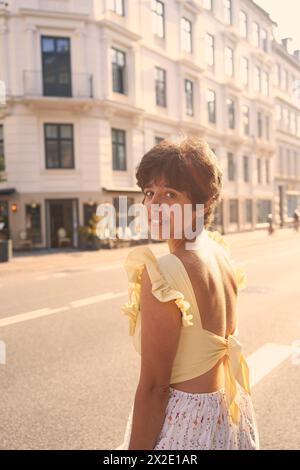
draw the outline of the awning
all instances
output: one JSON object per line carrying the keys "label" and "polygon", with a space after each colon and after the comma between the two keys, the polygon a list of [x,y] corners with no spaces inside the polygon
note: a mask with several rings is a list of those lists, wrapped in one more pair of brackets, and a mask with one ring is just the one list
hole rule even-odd
{"label": "awning", "polygon": [[119,193],[121,192],[136,193],[140,193],[143,191],[139,188],[129,187],[102,187],[102,190],[108,192],[115,192]]}
{"label": "awning", "polygon": [[0,189],[0,196],[8,196],[13,194],[17,191],[16,190],[15,188],[2,188],[4,189]]}

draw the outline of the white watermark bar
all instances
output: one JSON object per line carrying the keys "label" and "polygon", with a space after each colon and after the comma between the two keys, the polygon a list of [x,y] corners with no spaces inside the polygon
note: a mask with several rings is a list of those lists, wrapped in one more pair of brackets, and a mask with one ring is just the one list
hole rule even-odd
{"label": "white watermark bar", "polygon": [[186,248],[192,250],[194,247],[193,243],[204,227],[204,204],[196,204],[194,211],[191,202],[181,205],[177,203],[170,205],[165,203],[161,204],[153,204],[147,209],[143,203],[139,203],[131,204],[128,208],[128,200],[127,196],[119,196],[118,215],[114,205],[109,203],[104,203],[97,206],[96,214],[98,221],[96,227],[96,234],[99,239],[120,239],[124,240],[157,239],[181,239],[190,240],[187,244]]}

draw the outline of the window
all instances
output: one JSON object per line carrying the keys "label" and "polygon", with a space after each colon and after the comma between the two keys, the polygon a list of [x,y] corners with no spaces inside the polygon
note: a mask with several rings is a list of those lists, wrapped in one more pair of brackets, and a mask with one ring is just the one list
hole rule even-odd
{"label": "window", "polygon": [[155,145],[157,145],[164,140],[166,140],[162,137],[155,136],[154,141]]}
{"label": "window", "polygon": [[262,180],[261,167],[261,159],[259,158],[257,158],[257,183],[260,184],[261,184]]}
{"label": "window", "polygon": [[270,182],[270,167],[268,158],[265,162],[265,167],[266,183],[269,184]]}
{"label": "window", "polygon": [[216,93],[212,90],[207,90],[207,105],[208,117],[208,121],[211,123],[216,123]]}
{"label": "window", "polygon": [[[5,165],[4,148],[4,126],[2,125],[0,125],[0,173],[5,171]],[[0,176],[0,182],[1,180],[1,174]]]}
{"label": "window", "polygon": [[42,42],[42,58],[43,80],[43,95],[46,96],[72,97],[71,72],[70,43],[70,38],[43,36],[41,40]]}
{"label": "window", "polygon": [[269,75],[268,73],[263,71],[261,75],[261,85],[262,93],[266,96],[270,95],[269,94]]}
{"label": "window", "polygon": [[[128,214],[131,206],[136,203],[133,197],[124,196],[120,196],[118,197],[114,197],[113,200],[113,205],[115,210],[116,218],[116,227],[118,228],[122,228],[129,227],[131,223],[135,220],[135,216],[133,214],[133,216]],[[127,205],[127,209],[126,211],[126,207]],[[127,225],[126,223],[127,220]]]}
{"label": "window", "polygon": [[110,6],[110,10],[114,11],[115,13],[121,16],[125,16],[124,0],[108,0],[110,1],[109,8]]}
{"label": "window", "polygon": [[275,86],[280,87],[281,77],[281,71],[280,66],[277,62],[275,65],[274,82]]}
{"label": "window", "polygon": [[282,147],[279,147],[279,159],[278,166],[279,172],[282,176],[284,173],[284,151]]}
{"label": "window", "polygon": [[284,106],[283,113],[283,126],[285,130],[289,129],[289,112],[287,108],[285,107]]}
{"label": "window", "polygon": [[243,172],[244,180],[245,182],[249,182],[249,157],[244,155],[243,158]]}
{"label": "window", "polygon": [[156,66],[155,70],[156,76],[155,80],[156,98],[156,104],[157,106],[166,107],[167,103],[166,102],[166,71]]}
{"label": "window", "polygon": [[261,69],[259,67],[255,66],[254,69],[254,90],[260,92],[261,90]]}
{"label": "window", "polygon": [[221,200],[218,204],[215,209],[213,222],[214,224],[214,226],[223,226],[223,200]]}
{"label": "window", "polygon": [[46,164],[46,169],[74,169],[74,152],[73,129],[73,125],[69,124],[44,124],[45,142]]}
{"label": "window", "polygon": [[213,0],[203,0],[203,7],[208,10],[212,11],[213,9]]}
{"label": "window", "polygon": [[229,202],[229,223],[238,223],[238,199],[230,199]]}
{"label": "window", "polygon": [[159,37],[162,38],[166,37],[165,36],[165,7],[163,2],[159,0],[152,0],[152,15],[153,33]]}
{"label": "window", "polygon": [[240,23],[239,21],[240,29],[240,33],[242,37],[247,38],[248,34],[247,21],[247,14],[243,11],[241,9],[240,14]]}
{"label": "window", "polygon": [[234,155],[231,153],[227,153],[227,157],[228,171],[228,180],[230,181],[234,181],[235,179],[235,170]]}
{"label": "window", "polygon": [[282,105],[278,103],[276,105],[276,120],[278,123],[280,127],[282,123],[283,114]]}
{"label": "window", "polygon": [[268,221],[268,214],[271,213],[272,213],[272,205],[271,200],[258,200],[257,203],[257,223],[264,223]]}
{"label": "window", "polygon": [[242,117],[243,127],[243,131],[245,135],[249,135],[250,131],[250,110],[248,106],[247,105],[243,105],[242,108]]}
{"label": "window", "polygon": [[116,129],[112,129],[112,143],[113,165],[113,170],[126,171],[126,135],[124,130]]}
{"label": "window", "polygon": [[229,129],[235,129],[235,105],[234,100],[233,100],[229,98],[226,101],[227,105],[228,119],[228,125]]}
{"label": "window", "polygon": [[296,113],[293,111],[291,111],[290,116],[290,130],[293,135],[297,134],[296,133]]}
{"label": "window", "polygon": [[182,48],[184,52],[189,53],[193,52],[192,51],[192,22],[185,18],[182,18],[181,21],[182,44]]}
{"label": "window", "polygon": [[41,230],[41,209],[40,204],[25,205],[25,223],[27,238],[34,243],[42,243]]}
{"label": "window", "polygon": [[0,200],[0,223],[3,224],[3,227],[1,231],[1,235],[5,238],[3,239],[8,239],[10,238],[9,221],[9,213],[8,202],[6,201]]}
{"label": "window", "polygon": [[270,116],[266,116],[265,119],[265,134],[266,140],[270,141]]}
{"label": "window", "polygon": [[247,58],[246,57],[242,57],[241,60],[241,79],[242,83],[244,86],[248,86],[249,82],[249,62]]}
{"label": "window", "polygon": [[293,217],[293,216],[295,209],[298,209],[299,202],[298,201],[298,195],[287,194],[287,213],[288,217]]}
{"label": "window", "polygon": [[245,202],[245,222],[248,223],[252,223],[253,215],[253,207],[252,200],[250,199],[246,199]]}
{"label": "window", "polygon": [[112,75],[113,87],[113,91],[117,93],[125,94],[125,84],[126,62],[126,56],[124,52],[115,48],[112,48]]}
{"label": "window", "polygon": [[225,74],[228,76],[233,77],[234,72],[233,53],[233,49],[229,47],[225,47]]}
{"label": "window", "polygon": [[265,29],[261,29],[261,45],[262,49],[266,52],[268,52],[268,34],[266,30]]}
{"label": "window", "polygon": [[206,33],[205,38],[205,58],[207,65],[208,65],[212,67],[214,66],[214,36],[208,33]]}
{"label": "window", "polygon": [[232,23],[232,4],[231,0],[224,0],[224,21],[226,24],[231,25]]}
{"label": "window", "polygon": [[289,77],[288,71],[285,68],[282,72],[282,88],[284,91],[288,91],[289,85],[288,83]]}
{"label": "window", "polygon": [[263,134],[262,125],[262,114],[263,113],[259,112],[257,114],[257,134],[258,138],[262,138]]}
{"label": "window", "polygon": [[294,151],[294,173],[296,177],[299,175],[299,164],[297,151]]}
{"label": "window", "polygon": [[186,114],[190,116],[193,116],[194,114],[194,105],[193,86],[193,82],[190,80],[186,79],[185,82],[185,86],[186,106]]}
{"label": "window", "polygon": [[290,133],[291,123],[291,113],[289,109],[286,109],[287,123],[287,129]]}
{"label": "window", "polygon": [[83,205],[84,215],[84,226],[88,226],[90,221],[92,218],[92,217],[96,215],[97,208],[97,204],[95,203],[90,204],[86,203]]}
{"label": "window", "polygon": [[287,169],[286,171],[287,175],[291,176],[291,166],[290,151],[288,148],[286,151],[286,169]]}
{"label": "window", "polygon": [[257,22],[253,22],[252,29],[253,27],[253,42],[254,46],[259,47],[260,47],[260,33],[259,24]]}

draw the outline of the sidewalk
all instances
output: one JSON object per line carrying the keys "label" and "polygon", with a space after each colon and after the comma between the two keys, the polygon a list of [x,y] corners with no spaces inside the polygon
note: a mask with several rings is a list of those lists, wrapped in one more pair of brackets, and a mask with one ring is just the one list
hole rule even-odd
{"label": "sidewalk", "polygon": [[[0,263],[0,279],[7,274],[18,273],[24,272],[30,270],[30,272],[48,269],[59,269],[63,270],[81,268],[86,267],[90,265],[99,266],[107,264],[122,264],[129,251],[135,247],[127,247],[116,249],[104,249],[96,251],[84,251],[70,250],[54,251],[44,250],[37,252],[30,252],[18,253],[7,263]],[[262,229],[253,231],[238,233],[229,233],[224,235],[230,247],[237,248],[270,241],[293,240],[298,236],[300,244],[300,232],[296,233],[293,229],[289,228],[278,229],[272,236],[268,235],[267,229]],[[143,245],[152,249],[157,256],[168,253],[167,243],[152,243]]]}

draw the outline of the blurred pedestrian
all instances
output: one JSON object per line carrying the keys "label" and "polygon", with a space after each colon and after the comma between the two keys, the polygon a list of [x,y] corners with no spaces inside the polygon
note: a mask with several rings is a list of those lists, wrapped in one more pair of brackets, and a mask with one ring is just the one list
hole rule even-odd
{"label": "blurred pedestrian", "polygon": [[294,226],[295,231],[298,232],[299,230],[299,224],[300,214],[298,209],[295,209],[294,212],[293,216]]}
{"label": "blurred pedestrian", "polygon": [[269,235],[272,235],[273,234],[275,230],[273,217],[272,213],[269,213],[268,216],[268,231]]}

